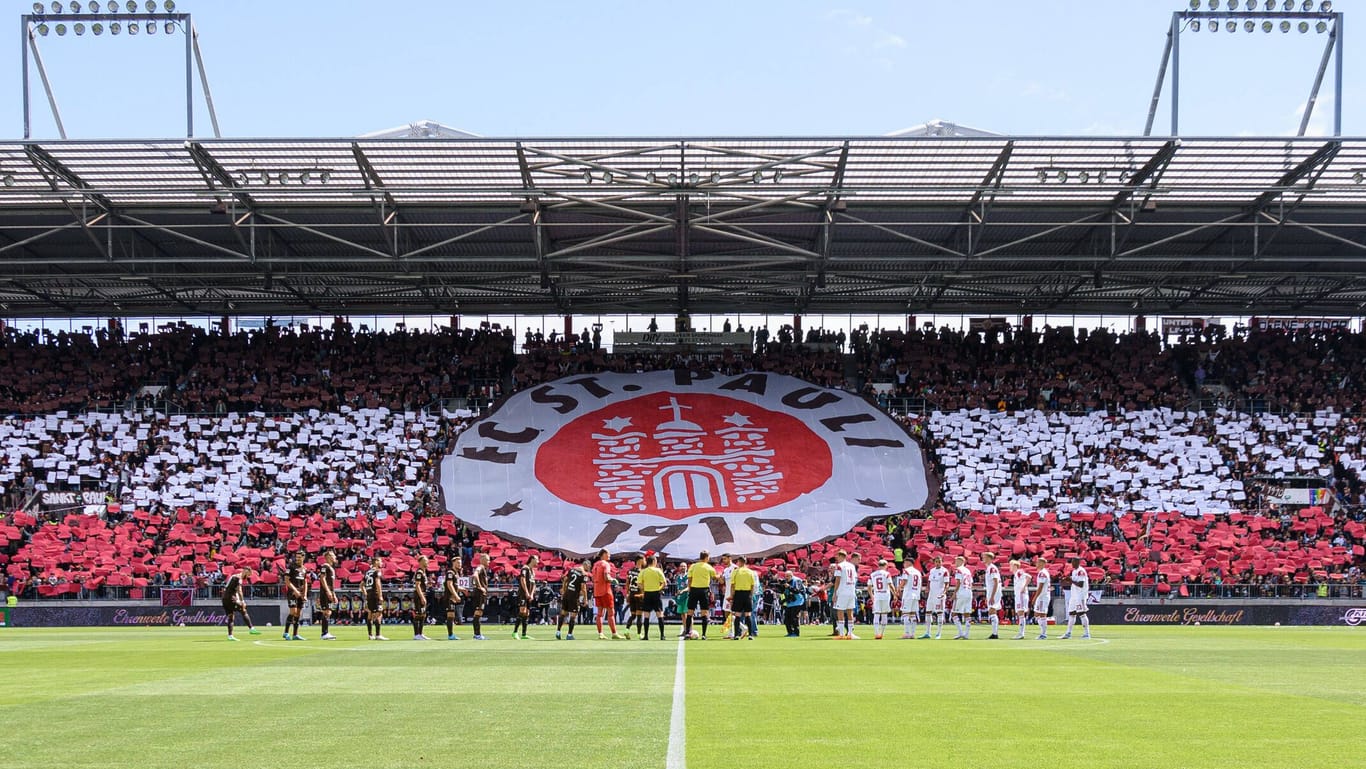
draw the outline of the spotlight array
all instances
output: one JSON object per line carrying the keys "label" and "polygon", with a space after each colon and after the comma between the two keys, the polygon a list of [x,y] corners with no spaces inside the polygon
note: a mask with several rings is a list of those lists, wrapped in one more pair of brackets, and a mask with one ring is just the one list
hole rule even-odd
{"label": "spotlight array", "polygon": [[[1190,0],[1189,5],[1190,10],[1195,12],[1204,11],[1217,12],[1222,10],[1229,13],[1248,12],[1257,12],[1259,4],[1257,0],[1246,0],[1240,4],[1239,0]],[[1303,13],[1311,13],[1315,11],[1315,0],[1302,0],[1299,5],[1299,11]],[[1317,12],[1322,13],[1332,13],[1333,3],[1329,0],[1323,0],[1317,4]],[[1294,0],[1282,0],[1280,6],[1281,12],[1294,12],[1296,4]],[[1274,12],[1277,8],[1277,0],[1265,0],[1261,5],[1264,12]]]}
{"label": "spotlight array", "polygon": [[[165,18],[165,14],[175,14],[177,5],[173,0],[167,0],[160,4],[151,0],[140,6],[135,0],[129,0],[122,6],[115,0],[109,0],[103,6],[98,2],[71,2],[68,7],[59,2],[52,2],[49,7],[40,2],[32,3],[31,29],[41,36],[55,35],[64,36],[69,32],[82,37],[87,31],[96,36],[101,36],[107,32],[113,37],[126,32],[130,37],[140,34],[155,35],[159,30],[168,35],[175,34],[180,28],[180,21]],[[97,19],[86,21],[71,18],[85,12],[96,15]]]}
{"label": "spotlight array", "polygon": [[[655,171],[647,171],[642,176],[645,183],[652,185],[662,182],[675,187],[681,179],[687,186],[698,186],[703,183],[719,186],[724,176],[719,170],[704,173],[691,172],[684,176],[674,173],[663,174]],[[595,175],[593,168],[582,171],[582,179],[585,184],[591,184],[599,180],[607,184],[616,183],[620,177],[614,171],[605,171]],[[745,178],[756,184],[761,183],[765,178],[762,171],[757,170],[750,173],[743,174],[738,178]],[[781,182],[782,172],[778,169],[773,176],[774,183]]]}
{"label": "spotlight array", "polygon": [[[1312,14],[1320,17],[1311,24],[1311,20],[1302,18],[1296,23],[1284,18],[1265,18],[1266,13],[1296,13],[1296,1],[1290,0],[1263,0],[1259,9],[1258,0],[1246,0],[1242,4],[1237,0],[1190,0],[1189,4],[1191,15],[1187,16],[1187,28],[1195,33],[1207,28],[1211,32],[1217,32],[1222,28],[1231,34],[1241,28],[1249,34],[1259,28],[1266,34],[1278,29],[1282,33],[1289,33],[1293,27],[1303,35],[1312,29],[1321,35],[1330,29],[1329,19],[1322,16],[1332,13],[1333,4],[1328,0],[1323,0],[1315,6],[1314,0],[1303,0],[1298,7],[1298,14]],[[1218,14],[1212,18],[1201,19],[1195,15]],[[1244,18],[1244,14],[1253,14],[1253,18]],[[1228,18],[1232,14],[1237,14],[1240,18]]]}
{"label": "spotlight array", "polygon": [[1046,166],[1036,167],[1036,176],[1039,183],[1086,184],[1090,183],[1105,184],[1108,180],[1115,179],[1122,184],[1127,182],[1131,173],[1129,169],[1085,168]]}
{"label": "spotlight array", "polygon": [[115,0],[109,0],[103,5],[96,0],[85,3],[74,1],[66,5],[55,0],[48,5],[38,1],[32,4],[32,15],[37,16],[69,14],[78,15],[82,13],[97,14],[116,14],[121,13],[134,14],[138,13],[153,14],[161,13],[172,14],[176,12],[176,3],[172,0],[166,0],[159,5],[155,0],[148,0],[141,6],[134,0],[129,0],[122,6]]}
{"label": "spotlight array", "polygon": [[241,170],[233,176],[238,187],[299,184],[306,186],[315,181],[322,184],[328,184],[332,177],[332,169],[313,167],[309,168],[284,168]]}

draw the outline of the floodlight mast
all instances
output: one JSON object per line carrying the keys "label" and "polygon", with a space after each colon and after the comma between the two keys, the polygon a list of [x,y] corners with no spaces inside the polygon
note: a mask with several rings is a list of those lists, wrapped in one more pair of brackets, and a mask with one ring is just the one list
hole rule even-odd
{"label": "floodlight mast", "polygon": [[[34,3],[34,13],[21,15],[21,35],[23,134],[25,140],[32,139],[30,84],[30,53],[38,71],[60,138],[68,138],[52,87],[37,44],[37,37],[46,35],[54,28],[58,35],[64,35],[66,24],[71,23],[78,37],[82,34],[85,24],[90,23],[92,32],[98,35],[103,25],[108,25],[111,36],[116,35],[121,27],[126,26],[131,37],[138,25],[145,25],[149,35],[163,25],[166,32],[181,31],[184,36],[184,58],[186,138],[194,138],[194,76],[196,68],[215,138],[222,138],[204,64],[191,14],[173,12],[174,2],[165,2],[165,12],[155,12],[156,3],[146,3],[147,12],[137,12],[135,3],[128,3],[129,12],[117,12],[118,4],[110,2],[110,12],[94,12],[99,4],[91,3],[92,13],[38,12],[40,4]],[[76,10],[79,4],[73,3],[71,7]]]}
{"label": "floodlight mast", "polygon": [[1199,10],[1200,1],[1191,0],[1192,9],[1173,12],[1146,120],[1144,135],[1151,136],[1156,114],[1169,67],[1171,71],[1170,100],[1170,136],[1179,137],[1180,78],[1180,35],[1186,31],[1197,31],[1205,24],[1213,31],[1219,30],[1222,23],[1233,34],[1240,21],[1249,33],[1255,29],[1255,22],[1261,21],[1263,31],[1269,34],[1279,20],[1282,33],[1289,32],[1292,21],[1302,34],[1312,28],[1321,34],[1327,32],[1324,49],[1301,120],[1297,135],[1302,137],[1306,133],[1330,59],[1334,60],[1334,103],[1333,136],[1341,136],[1343,73],[1343,13],[1331,11],[1332,2],[1320,2],[1316,11],[1313,3],[1306,0],[1299,11],[1289,10],[1296,4],[1288,0],[1281,6],[1288,10],[1272,11],[1275,2],[1267,2],[1263,11],[1252,10],[1256,5],[1250,2],[1247,10],[1237,10],[1237,0],[1229,3],[1229,10],[1219,11],[1217,0],[1209,1],[1210,10]]}

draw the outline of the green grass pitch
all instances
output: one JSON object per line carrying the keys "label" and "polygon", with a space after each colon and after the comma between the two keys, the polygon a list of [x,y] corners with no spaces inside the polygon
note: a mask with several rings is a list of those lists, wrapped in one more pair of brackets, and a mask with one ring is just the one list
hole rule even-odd
{"label": "green grass pitch", "polygon": [[575,642],[556,642],[547,628],[533,628],[534,640],[513,641],[507,628],[491,628],[491,641],[412,642],[394,625],[389,643],[365,641],[360,628],[338,628],[339,640],[287,642],[270,631],[229,643],[220,628],[0,629],[0,767],[129,767],[178,769],[232,767],[665,767],[678,653],[685,653],[682,746],[688,767],[795,767],[992,766],[1339,768],[1366,765],[1366,628],[1098,628],[1092,641],[987,641],[979,626],[970,642],[880,640],[836,641],[812,627],[802,639],[780,638],[771,626],[758,641],[599,641],[583,632]]}

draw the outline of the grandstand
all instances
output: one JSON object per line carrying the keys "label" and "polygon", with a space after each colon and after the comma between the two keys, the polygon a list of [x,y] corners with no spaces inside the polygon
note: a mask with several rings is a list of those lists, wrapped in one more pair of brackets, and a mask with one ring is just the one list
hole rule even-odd
{"label": "grandstand", "polygon": [[[1144,135],[1020,135],[935,119],[884,135],[485,136],[428,119],[353,136],[222,138],[196,28],[168,1],[36,2],[22,15],[23,139],[0,139],[0,766],[313,766],[342,755],[376,766],[885,766],[906,755],[989,766],[1026,756],[1106,767],[1357,764],[1366,620],[1366,138],[1342,135],[1342,12],[1319,0],[1194,1],[1174,14]],[[582,27],[516,7],[515,29],[483,29],[480,14],[503,6],[271,4],[267,14],[229,13],[266,27],[315,14],[288,55],[420,83],[437,95],[439,78],[547,101],[591,78],[535,48],[542,27],[585,46],[597,83],[574,106],[593,110],[594,91],[652,107],[613,69],[697,66],[704,47],[737,32],[722,67],[750,75],[749,47],[778,64],[863,67],[844,49],[810,47],[788,25],[746,33],[738,23],[749,7],[665,9],[681,31],[620,28],[591,4],[572,9]],[[1325,45],[1297,136],[1183,136],[1177,121],[1181,33],[1206,30]],[[185,137],[68,138],[39,42],[184,41]],[[824,9],[804,21],[861,34],[862,47],[918,60],[915,78],[934,79],[933,57],[860,10]],[[133,111],[164,70],[122,82],[86,61],[83,74]],[[1335,55],[1332,136],[1305,135]],[[30,89],[42,85],[59,139],[32,138]],[[410,68],[385,60],[384,42],[434,50],[441,58]],[[268,35],[231,41],[238,65],[271,49]],[[1171,135],[1151,135],[1164,83],[1171,83]],[[214,137],[195,136],[197,76]],[[344,100],[372,99],[364,78],[346,74]],[[755,574],[693,563],[744,555]],[[364,36],[328,23],[327,13],[365,19]],[[1096,71],[1125,58],[1117,47],[1086,59]],[[460,47],[494,40],[495,57],[473,60]],[[937,643],[949,613],[967,643]],[[291,82],[294,110],[324,97]]]}

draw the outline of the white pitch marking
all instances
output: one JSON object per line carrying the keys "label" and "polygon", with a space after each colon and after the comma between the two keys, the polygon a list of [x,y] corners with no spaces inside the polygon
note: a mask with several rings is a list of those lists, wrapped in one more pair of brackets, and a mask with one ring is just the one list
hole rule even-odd
{"label": "white pitch marking", "polygon": [[686,769],[685,720],[686,691],[685,682],[684,640],[680,638],[678,643],[668,745],[666,761],[666,769]]}

